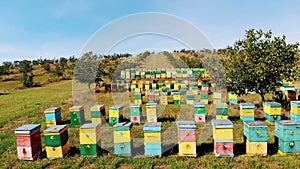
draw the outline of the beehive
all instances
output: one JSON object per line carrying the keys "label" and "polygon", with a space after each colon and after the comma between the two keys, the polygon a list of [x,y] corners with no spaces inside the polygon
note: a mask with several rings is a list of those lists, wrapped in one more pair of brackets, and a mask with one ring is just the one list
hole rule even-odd
{"label": "beehive", "polygon": [[293,153],[299,153],[300,151],[300,134],[299,136],[300,130],[300,123],[295,122],[291,120],[278,120],[280,121],[275,121],[275,140],[277,140],[278,144],[278,151],[280,154]]}
{"label": "beehive", "polygon": [[160,122],[148,122],[144,124],[143,129],[144,133],[144,137],[145,155],[150,156],[161,156],[162,154],[161,135],[161,129],[162,123]]}
{"label": "beehive", "polygon": [[120,75],[121,79],[125,79],[126,78],[126,74],[124,70],[122,70],[121,72],[120,70]]}
{"label": "beehive", "polygon": [[228,107],[227,103],[216,103],[216,118],[217,120],[221,120],[228,119]]}
{"label": "beehive", "polygon": [[181,93],[179,92],[174,92],[176,91],[172,92],[171,93],[172,97],[173,95],[173,103],[176,104],[181,104]]}
{"label": "beehive", "polygon": [[172,71],[169,69],[167,69],[166,72],[166,78],[172,78]]}
{"label": "beehive", "polygon": [[180,69],[176,69],[176,77],[178,78],[182,78],[182,73]]}
{"label": "beehive", "polygon": [[164,83],[163,80],[159,80],[158,83],[158,87],[159,91],[161,91],[163,87]]}
{"label": "beehive", "polygon": [[294,120],[296,122],[300,122],[300,101],[291,101],[290,104],[291,105],[290,116],[291,120]]}
{"label": "beehive", "polygon": [[136,88],[136,84],[131,83],[130,88],[131,92],[134,92]]}
{"label": "beehive", "polygon": [[114,125],[114,154],[119,155],[127,156],[131,156],[131,150],[132,146],[131,139],[131,131],[132,123],[130,122],[121,122],[123,123],[118,123]]}
{"label": "beehive", "polygon": [[194,104],[194,98],[195,100],[194,96],[194,93],[189,91],[186,93],[186,98],[187,104]]}
{"label": "beehive", "polygon": [[229,92],[228,94],[228,98],[229,104],[233,105],[234,104],[238,104],[238,102],[237,95],[232,92]]}
{"label": "beehive", "polygon": [[135,70],[136,69],[132,68],[130,70],[130,79],[134,79],[135,77]]}
{"label": "beehive", "polygon": [[153,92],[148,92],[148,103],[154,103],[155,101],[155,97]]}
{"label": "beehive", "polygon": [[222,93],[216,92],[214,92],[213,95],[213,104],[220,103],[221,101],[221,99]]}
{"label": "beehive", "polygon": [[209,86],[206,84],[202,84],[201,91],[204,92],[208,92],[209,90]]}
{"label": "beehive", "polygon": [[126,79],[130,79],[130,69],[126,69],[125,72]]}
{"label": "beehive", "polygon": [[111,106],[109,110],[109,124],[115,124],[120,122],[120,119],[123,115],[123,107],[118,105],[113,105],[115,106]]}
{"label": "beehive", "polygon": [[140,72],[140,78],[146,78],[146,73],[144,69]]}
{"label": "beehive", "polygon": [[264,105],[264,116],[268,122],[274,122],[276,120],[281,120],[281,104],[276,102],[265,102]]}
{"label": "beehive", "polygon": [[178,134],[179,156],[188,156],[195,157],[197,156],[196,151],[196,125],[194,121],[178,121],[176,122],[178,129]]}
{"label": "beehive", "polygon": [[140,78],[141,76],[140,77],[141,71],[141,69],[136,69],[135,72],[135,78]]}
{"label": "beehive", "polygon": [[151,78],[150,74],[150,70],[146,70],[145,74],[146,78]]}
{"label": "beehive", "polygon": [[148,91],[150,90],[150,83],[151,82],[147,81],[145,83],[145,90]]}
{"label": "beehive", "polygon": [[268,135],[267,126],[264,122],[260,121],[244,121],[244,135],[246,138],[246,151],[247,155],[251,156],[258,155],[266,156],[267,154],[267,145]]}
{"label": "beehive", "polygon": [[195,102],[194,105],[194,118],[195,122],[205,122],[206,116],[205,107],[205,103],[203,102]]}
{"label": "beehive", "polygon": [[167,92],[161,92],[160,95],[160,104],[165,105],[169,104],[168,103],[168,99]]}
{"label": "beehive", "polygon": [[105,107],[103,104],[98,104],[90,108],[91,116],[91,122],[94,123],[102,124],[106,122]]}
{"label": "beehive", "polygon": [[44,139],[46,148],[47,158],[50,159],[62,158],[67,154],[70,149],[69,139],[68,134],[68,130],[66,125],[54,125],[44,130]]}
{"label": "beehive", "polygon": [[176,81],[174,84],[173,90],[174,89],[175,90],[179,90],[179,88],[180,84]]}
{"label": "beehive", "polygon": [[155,78],[156,76],[156,71],[155,70],[151,70],[150,72],[150,76],[151,78]]}
{"label": "beehive", "polygon": [[171,88],[171,86],[170,81],[166,80],[165,83],[165,88],[166,90],[170,90]]}
{"label": "beehive", "polygon": [[155,78],[161,78],[161,71],[160,70],[156,70],[155,74]]}
{"label": "beehive", "polygon": [[157,89],[153,91],[154,95],[154,101],[157,103],[159,101],[160,95],[160,90],[157,90]]}
{"label": "beehive", "polygon": [[40,124],[28,124],[24,125],[15,129],[14,132],[16,137],[16,141],[17,153],[19,159],[26,160],[32,160],[39,156],[42,151],[41,140],[40,130],[41,126]]}
{"label": "beehive", "polygon": [[172,78],[177,78],[176,70],[172,70],[171,74]]}
{"label": "beehive", "polygon": [[147,103],[146,105],[147,121],[150,122],[157,122],[157,103]]}
{"label": "beehive", "polygon": [[83,106],[74,106],[70,108],[69,107],[70,118],[70,122],[71,126],[79,126],[85,123],[84,108]]}
{"label": "beehive", "polygon": [[142,104],[142,96],[140,92],[136,92],[134,95],[134,103],[137,104]]}
{"label": "beehive", "polygon": [[141,104],[131,104],[130,108],[130,112],[131,122],[134,123],[141,123],[142,119],[141,108]]}
{"label": "beehive", "polygon": [[54,108],[49,108],[44,111],[46,122],[47,127],[48,127],[59,124],[61,121],[61,113],[60,109],[61,111],[60,107],[52,107]]}
{"label": "beehive", "polygon": [[94,156],[96,157],[100,148],[100,124],[98,124],[86,123],[80,127],[79,139],[80,143],[80,152],[81,156]]}
{"label": "beehive", "polygon": [[157,84],[156,83],[152,83],[151,86],[152,90],[156,90],[157,88]]}
{"label": "beehive", "polygon": [[208,93],[206,92],[202,92],[201,94],[200,92],[199,98],[200,102],[205,102],[203,103],[208,104]]}
{"label": "beehive", "polygon": [[214,152],[217,157],[228,156],[232,157],[234,156],[233,149],[233,123],[229,120],[212,120],[213,132],[214,148]]}
{"label": "beehive", "polygon": [[242,119],[244,121],[254,121],[254,113],[255,105],[251,103],[240,103],[240,119]]}
{"label": "beehive", "polygon": [[166,69],[162,69],[161,72],[161,78],[166,78]]}

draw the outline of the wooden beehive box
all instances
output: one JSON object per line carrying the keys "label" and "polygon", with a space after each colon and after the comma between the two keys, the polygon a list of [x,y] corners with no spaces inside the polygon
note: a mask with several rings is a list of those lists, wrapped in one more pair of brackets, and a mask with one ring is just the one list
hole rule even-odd
{"label": "wooden beehive box", "polygon": [[167,92],[161,92],[160,95],[160,104],[165,105],[169,104],[168,103],[168,99]]}
{"label": "wooden beehive box", "polygon": [[187,105],[188,104],[194,104],[194,98],[195,100],[194,96],[194,93],[190,91],[189,90],[186,94]]}
{"label": "wooden beehive box", "polygon": [[144,137],[145,155],[150,156],[161,156],[162,154],[162,148],[161,141],[162,143],[161,136],[162,123],[160,122],[148,122],[144,124],[143,129],[144,133]]}
{"label": "wooden beehive box", "polygon": [[220,103],[221,103],[221,101],[222,93],[216,92],[214,92],[213,95],[213,104]]}
{"label": "wooden beehive box", "polygon": [[134,103],[137,104],[142,104],[142,96],[140,92],[136,92],[134,95]]}
{"label": "wooden beehive box", "polygon": [[50,159],[62,158],[67,154],[70,149],[69,139],[68,134],[67,126],[65,125],[57,125],[49,127],[45,130],[44,131],[44,139],[46,147],[47,158]]}
{"label": "wooden beehive box", "polygon": [[264,111],[266,114],[273,115],[281,115],[281,104],[276,102],[265,102],[264,105]]}
{"label": "wooden beehive box", "polygon": [[223,103],[219,102],[221,103],[216,103],[216,119],[219,120],[224,120],[228,119],[228,107],[227,103]]}
{"label": "wooden beehive box", "polygon": [[233,123],[229,120],[212,120],[213,132],[213,136],[214,140],[219,141],[229,142],[233,140]]}
{"label": "wooden beehive box", "polygon": [[228,98],[229,104],[238,104],[238,100],[237,95],[232,92],[229,92],[228,94]]}
{"label": "wooden beehive box", "polygon": [[157,122],[157,103],[147,103],[146,105],[147,121],[150,122]]}
{"label": "wooden beehive box", "polygon": [[251,103],[240,103],[240,118],[244,121],[254,121],[254,113],[255,105]]}
{"label": "wooden beehive box", "polygon": [[172,97],[173,95],[173,100],[174,104],[180,104],[181,102],[181,93],[179,92],[171,92]]}
{"label": "wooden beehive box", "polygon": [[61,111],[60,107],[52,107],[54,108],[49,108],[44,111],[46,122],[47,127],[48,127],[59,124],[61,121]]}
{"label": "wooden beehive box", "polygon": [[121,122],[123,123],[118,123],[114,125],[114,154],[118,155],[131,156],[132,143],[131,142],[131,131],[132,123],[130,122]]}
{"label": "wooden beehive box", "polygon": [[267,142],[268,138],[267,124],[266,126],[265,122],[259,121],[244,121],[244,134],[248,141],[253,142]]}
{"label": "wooden beehive box", "polygon": [[100,149],[100,124],[86,123],[80,127],[79,142],[80,140],[80,152],[81,156],[97,156],[98,152]]}
{"label": "wooden beehive box", "polygon": [[255,156],[259,155],[263,156],[267,156],[267,148],[268,142],[250,142],[248,139],[246,142],[246,154],[249,156]]}
{"label": "wooden beehive box", "polygon": [[291,108],[290,113],[296,115],[300,115],[300,101],[292,101],[290,102]]}
{"label": "wooden beehive box", "polygon": [[102,124],[106,122],[105,107],[106,106],[102,104],[98,104],[90,108],[91,116],[91,122],[94,123]]}
{"label": "wooden beehive box", "polygon": [[130,112],[131,122],[134,123],[141,123],[142,119],[142,115],[141,111],[142,112],[141,108],[141,104],[131,104],[130,107]]}
{"label": "wooden beehive box", "polygon": [[196,151],[196,125],[194,121],[178,121],[176,122],[178,129],[178,134],[179,156],[188,156],[195,157],[197,156]]}
{"label": "wooden beehive box", "polygon": [[153,92],[148,92],[148,103],[154,103],[155,101],[155,96]]}
{"label": "wooden beehive box", "polygon": [[120,122],[120,117],[123,116],[123,107],[119,105],[113,105],[115,106],[111,106],[109,110],[109,124],[115,124]]}
{"label": "wooden beehive box", "polygon": [[195,122],[205,122],[206,118],[205,105],[205,103],[203,102],[195,102],[194,105],[194,118]]}
{"label": "wooden beehive box", "polygon": [[199,98],[200,102],[205,102],[203,103],[208,104],[208,93],[207,92],[203,92],[199,94]]}
{"label": "wooden beehive box", "polygon": [[70,122],[71,126],[79,126],[85,123],[84,107],[82,106],[74,106],[70,108],[69,107],[70,118]]}
{"label": "wooden beehive box", "polygon": [[16,141],[17,153],[19,159],[26,160],[32,160],[39,156],[42,151],[41,140],[40,131],[41,125],[39,124],[28,124],[24,125],[15,129],[14,132],[16,137]]}

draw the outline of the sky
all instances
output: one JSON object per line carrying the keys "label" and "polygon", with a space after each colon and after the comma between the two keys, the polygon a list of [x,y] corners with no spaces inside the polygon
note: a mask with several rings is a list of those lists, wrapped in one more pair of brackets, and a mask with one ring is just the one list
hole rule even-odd
{"label": "sky", "polygon": [[[272,30],[273,34],[277,36],[286,35],[288,43],[300,42],[300,13],[299,11],[300,1],[294,0],[250,0],[246,1],[230,0],[216,0],[212,1],[192,0],[142,0],[144,1],[134,0],[47,0],[43,1],[37,0],[0,0],[0,62],[28,59],[32,60],[40,58],[54,58],[74,56],[80,56],[85,48],[98,33],[98,37],[105,45],[106,39],[118,34],[124,26],[124,29],[134,29],[139,23],[138,21],[127,23],[122,22],[126,17],[139,14],[152,12],[177,17],[181,20],[192,25],[204,35],[213,48],[217,49],[224,48],[229,45],[233,45],[236,40],[244,37],[246,30],[253,29]],[[148,49],[152,49],[157,51],[168,50],[179,50],[187,47],[184,43],[171,37],[158,34],[142,34],[137,36],[123,37],[106,52],[109,53],[138,53]],[[178,34],[184,32],[184,29],[190,25],[184,24],[177,27],[169,27],[169,31],[176,30]],[[119,27],[104,34],[102,30],[109,27],[113,23],[117,23]],[[172,26],[171,21],[162,24],[162,25]],[[153,29],[158,25],[153,24]]]}

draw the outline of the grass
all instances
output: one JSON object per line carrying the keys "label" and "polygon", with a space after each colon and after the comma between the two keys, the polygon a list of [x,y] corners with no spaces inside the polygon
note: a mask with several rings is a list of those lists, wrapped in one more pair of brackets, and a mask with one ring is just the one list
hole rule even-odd
{"label": "grass", "polygon": [[[84,158],[80,157],[79,152],[78,128],[74,127],[69,127],[69,134],[72,152],[62,160],[46,160],[45,155],[34,161],[22,161],[17,159],[16,151],[15,138],[13,131],[16,128],[27,123],[38,123],[42,124],[42,131],[46,128],[44,120],[43,109],[54,106],[61,106],[63,119],[65,121],[69,120],[68,109],[72,104],[69,98],[72,94],[71,81],[61,81],[61,82],[50,84],[44,87],[13,91],[5,95],[1,95],[0,110],[1,117],[0,120],[0,158],[1,168],[158,168],[242,168],[299,168],[300,164],[296,155],[282,156],[275,154],[265,157],[249,157],[244,154],[242,146],[243,142],[243,126],[242,121],[238,119],[238,106],[234,105],[229,105],[229,114],[235,126],[234,131],[234,137],[236,157],[232,158],[218,158],[214,156],[212,148],[212,137],[208,138],[201,146],[199,139],[197,142],[197,151],[199,155],[197,158],[177,157],[178,150],[177,146],[174,147],[160,158],[149,157],[129,158],[116,156],[111,153],[105,153],[100,155],[96,158]],[[163,145],[166,145],[177,142],[176,131],[176,126],[173,119],[182,118],[190,118],[190,106],[186,105],[168,105],[165,107],[159,107],[159,120],[163,120],[163,132],[175,132],[175,136],[171,135],[163,136]],[[108,108],[114,103],[110,93],[101,92],[95,96],[98,102],[106,105],[106,112],[108,112]],[[134,138],[143,138],[143,134],[142,125],[135,124],[132,129],[132,134]],[[259,101],[259,95],[240,96],[239,100],[252,101]],[[269,126],[269,144],[274,144],[274,125]],[[199,123],[197,131],[198,136],[206,130],[201,130],[206,126]],[[143,142],[137,141],[136,145],[143,146]],[[89,111],[85,111],[88,118]],[[112,143],[110,140],[109,144],[111,147]],[[207,109],[212,108],[207,105]]]}

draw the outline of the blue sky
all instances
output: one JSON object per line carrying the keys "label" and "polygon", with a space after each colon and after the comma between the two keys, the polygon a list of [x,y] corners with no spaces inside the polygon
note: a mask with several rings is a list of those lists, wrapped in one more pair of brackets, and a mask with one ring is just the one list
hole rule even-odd
{"label": "blue sky", "polygon": [[[142,1],[134,0],[111,0],[107,1],[87,0],[51,0],[46,1],[34,0],[20,1],[22,0],[1,0],[0,5],[0,62],[8,60],[36,59],[41,57],[46,58],[58,58],[62,56],[67,57],[73,55],[78,56],[88,40],[93,34],[113,21],[125,16],[137,13],[148,12],[161,12],[177,16],[189,22],[199,29],[209,40],[214,48],[223,48],[234,43],[237,39],[242,38],[245,34],[245,30],[252,28],[257,29],[272,30],[275,35],[281,35],[286,34],[288,43],[300,42],[300,13],[299,11],[300,1],[294,0],[251,0],[246,1],[222,0],[211,1],[191,0],[184,1],[182,0],[146,0]],[[131,38],[121,43],[109,52],[128,52],[135,53],[146,49],[171,50],[184,48],[184,46],[165,37],[152,36],[147,35],[142,37]]]}

